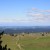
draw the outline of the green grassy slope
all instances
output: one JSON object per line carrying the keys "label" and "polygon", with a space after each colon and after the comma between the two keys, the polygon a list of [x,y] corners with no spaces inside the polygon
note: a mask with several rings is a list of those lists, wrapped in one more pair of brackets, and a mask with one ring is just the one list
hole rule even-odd
{"label": "green grassy slope", "polygon": [[21,35],[15,36],[17,37],[7,35],[3,35],[2,40],[3,41],[2,46],[4,46],[6,44],[9,46],[7,47],[12,49],[10,50],[50,50],[50,36],[44,36],[44,37],[40,35],[27,35],[27,34],[23,36]]}

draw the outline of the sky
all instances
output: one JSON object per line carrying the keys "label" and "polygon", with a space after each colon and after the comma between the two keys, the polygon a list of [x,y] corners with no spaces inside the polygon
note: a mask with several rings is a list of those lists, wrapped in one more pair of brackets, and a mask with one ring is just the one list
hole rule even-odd
{"label": "sky", "polygon": [[50,0],[0,0],[0,26],[50,26]]}

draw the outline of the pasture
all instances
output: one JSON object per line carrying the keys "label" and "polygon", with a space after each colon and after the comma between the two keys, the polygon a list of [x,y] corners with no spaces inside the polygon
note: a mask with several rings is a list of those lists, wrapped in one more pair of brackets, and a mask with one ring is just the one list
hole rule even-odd
{"label": "pasture", "polygon": [[42,36],[42,35],[38,33],[39,34],[24,34],[24,36],[21,34],[16,36],[4,35],[3,34],[2,39],[3,43],[2,41],[2,45],[3,47],[6,43],[7,45],[7,47],[12,49],[10,50],[50,50],[50,34],[45,34],[45,36]]}

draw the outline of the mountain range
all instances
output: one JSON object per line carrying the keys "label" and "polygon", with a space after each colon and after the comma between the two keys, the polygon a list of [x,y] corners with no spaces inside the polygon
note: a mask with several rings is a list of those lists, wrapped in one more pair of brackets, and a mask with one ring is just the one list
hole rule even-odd
{"label": "mountain range", "polygon": [[4,30],[5,33],[19,33],[26,32],[24,33],[30,32],[28,33],[37,32],[50,32],[50,26],[0,26],[0,32],[2,32]]}

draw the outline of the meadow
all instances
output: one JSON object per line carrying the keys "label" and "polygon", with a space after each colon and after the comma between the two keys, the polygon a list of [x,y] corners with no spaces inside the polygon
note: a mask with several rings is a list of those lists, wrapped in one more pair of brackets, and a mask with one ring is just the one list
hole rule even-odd
{"label": "meadow", "polygon": [[45,34],[43,37],[42,34],[38,33],[37,34],[33,33],[35,34],[23,34],[25,35],[21,34],[16,36],[10,36],[9,34],[5,35],[2,36],[2,42],[3,40],[2,45],[3,47],[6,43],[7,45],[7,47],[12,49],[10,50],[50,50],[50,34]]}

